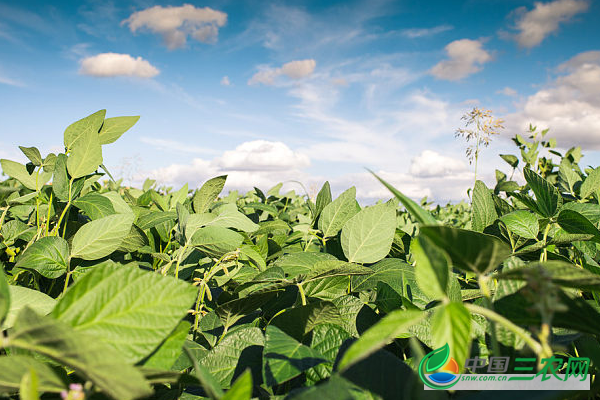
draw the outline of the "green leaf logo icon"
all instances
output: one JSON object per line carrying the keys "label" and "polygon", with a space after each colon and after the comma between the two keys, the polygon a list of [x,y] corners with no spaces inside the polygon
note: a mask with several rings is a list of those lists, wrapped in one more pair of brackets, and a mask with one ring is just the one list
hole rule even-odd
{"label": "green leaf logo icon", "polygon": [[425,366],[426,372],[429,373],[433,372],[437,370],[446,364],[450,355],[450,350],[447,342],[444,346],[429,353]]}

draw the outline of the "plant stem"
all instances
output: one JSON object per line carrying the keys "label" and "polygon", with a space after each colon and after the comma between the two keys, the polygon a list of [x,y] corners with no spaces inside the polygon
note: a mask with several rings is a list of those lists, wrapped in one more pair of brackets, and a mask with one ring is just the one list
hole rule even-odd
{"label": "plant stem", "polygon": [[61,297],[65,293],[68,287],[69,282],[72,271],[69,270],[66,275],[65,283],[63,289]]}
{"label": "plant stem", "polygon": [[538,357],[542,352],[542,345],[533,338],[529,332],[518,326],[506,318],[489,309],[469,303],[464,303],[465,307],[472,312],[483,316],[493,321],[498,323],[515,334],[517,336],[523,340],[534,352]]}
{"label": "plant stem", "polygon": [[548,234],[551,224],[549,221],[544,232],[543,236],[544,246],[542,254],[540,256],[540,261],[547,261],[547,246],[546,248],[547,242],[547,238]]}
{"label": "plant stem", "polygon": [[301,302],[303,306],[307,305],[306,297],[305,294],[304,290],[302,286],[302,283],[298,283],[297,285],[301,299]]}
{"label": "plant stem", "polygon": [[[488,277],[484,275],[480,275],[478,278],[480,288],[484,295],[484,301],[485,305],[489,310],[493,311],[493,304],[491,298],[491,293],[487,284]],[[494,321],[490,320],[491,337],[492,347],[492,352],[494,356],[500,356],[500,350],[497,338],[496,326]]]}

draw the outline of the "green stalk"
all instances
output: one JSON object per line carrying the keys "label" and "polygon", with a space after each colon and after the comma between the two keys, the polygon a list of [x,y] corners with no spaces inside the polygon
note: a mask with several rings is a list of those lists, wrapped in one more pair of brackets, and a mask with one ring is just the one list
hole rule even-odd
{"label": "green stalk", "polygon": [[547,246],[546,248],[547,242],[547,238],[551,224],[550,221],[547,225],[543,235],[544,246],[542,254],[540,256],[540,261],[547,261]]}
{"label": "green stalk", "polygon": [[301,299],[301,302],[303,306],[307,305],[306,295],[302,286],[302,283],[298,283],[297,285]]}
{"label": "green stalk", "polygon": [[[489,310],[493,311],[493,305],[491,297],[491,293],[487,284],[488,277],[484,275],[480,275],[478,278],[479,285],[484,295],[484,302],[486,306]],[[490,320],[491,336],[492,347],[492,351],[495,356],[500,356],[500,349],[497,338],[497,333],[495,323],[493,320]]]}
{"label": "green stalk", "polygon": [[490,320],[498,323],[515,334],[517,336],[523,340],[534,353],[538,356],[542,354],[542,345],[533,338],[529,332],[518,326],[506,318],[486,308],[469,303],[464,303],[465,307],[471,312],[484,316]]}

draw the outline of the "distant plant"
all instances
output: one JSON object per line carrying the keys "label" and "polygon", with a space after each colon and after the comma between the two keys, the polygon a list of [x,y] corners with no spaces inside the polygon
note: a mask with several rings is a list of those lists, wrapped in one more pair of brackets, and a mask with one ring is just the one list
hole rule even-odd
{"label": "distant plant", "polygon": [[490,145],[492,135],[499,135],[499,130],[504,128],[502,119],[494,118],[491,110],[487,110],[474,107],[471,111],[463,115],[461,119],[465,121],[465,128],[460,128],[456,130],[455,137],[464,137],[467,142],[475,142],[466,149],[466,155],[470,164],[475,163],[474,170],[475,182],[477,179],[477,169],[479,153],[482,145],[486,147]]}

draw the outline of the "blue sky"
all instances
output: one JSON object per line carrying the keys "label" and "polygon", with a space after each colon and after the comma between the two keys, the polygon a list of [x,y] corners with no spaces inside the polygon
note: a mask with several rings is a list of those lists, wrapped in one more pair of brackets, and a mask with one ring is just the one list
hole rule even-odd
{"label": "blue sky", "polygon": [[[59,151],[65,126],[104,107],[108,116],[141,115],[140,123],[103,151],[105,163],[111,172],[137,184],[149,175],[162,183],[180,186],[187,181],[193,188],[212,176],[229,173],[228,188],[246,190],[255,185],[265,189],[280,181],[300,180],[312,192],[328,179],[337,192],[355,184],[364,201],[390,196],[363,168],[374,169],[412,197],[427,196],[441,202],[464,199],[474,174],[464,155],[466,144],[453,136],[463,114],[478,105],[505,119],[505,129],[481,155],[480,177],[492,185],[495,167],[507,171],[497,153],[515,152],[509,138],[524,131],[530,121],[545,129],[564,147],[581,144],[586,155],[583,165],[600,165],[600,129],[600,3],[589,0],[521,1],[511,0],[439,1],[266,2],[222,1],[190,2],[118,1],[0,2],[0,157],[24,161],[17,145],[36,146],[44,152]],[[302,192],[295,182],[285,186]]]}

